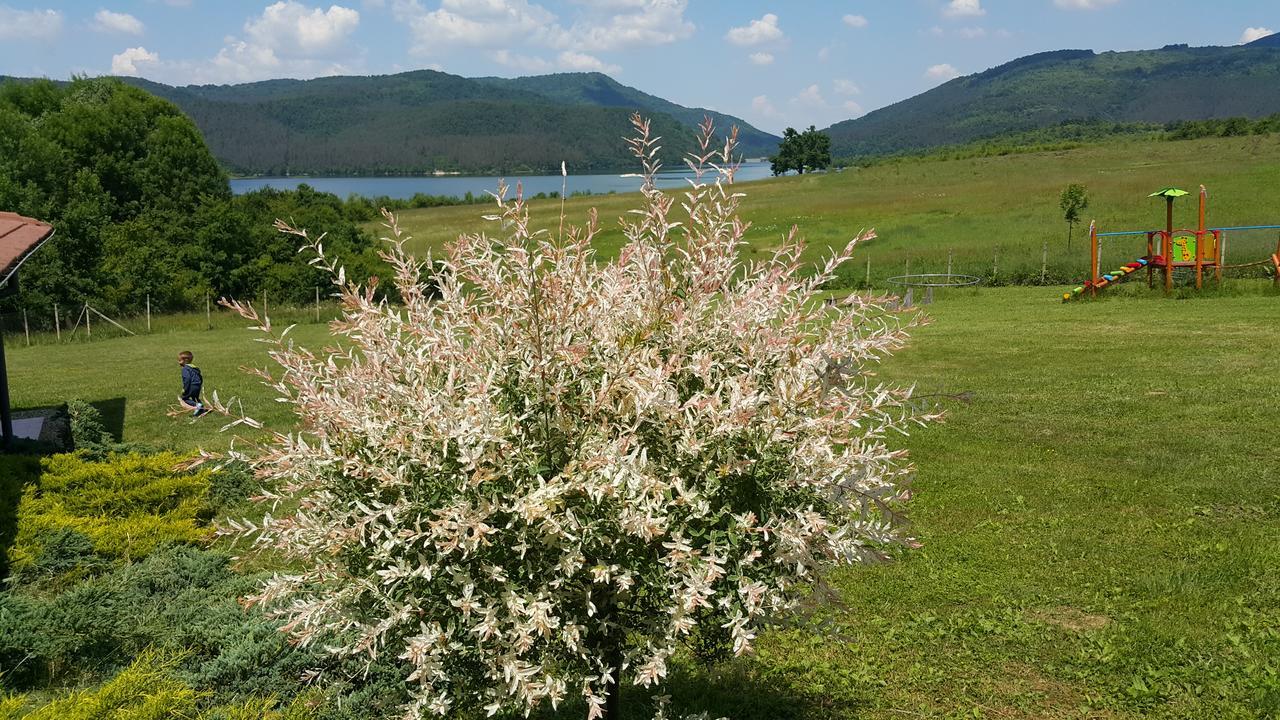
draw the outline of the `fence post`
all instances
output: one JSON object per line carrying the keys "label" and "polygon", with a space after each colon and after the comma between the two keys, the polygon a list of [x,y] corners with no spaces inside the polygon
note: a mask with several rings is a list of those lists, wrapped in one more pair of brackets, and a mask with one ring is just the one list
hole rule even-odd
{"label": "fence post", "polygon": [[210,299],[208,290],[206,292],[206,304],[206,327],[207,331],[212,329],[211,322]]}
{"label": "fence post", "polygon": [[1048,251],[1047,241],[1044,241],[1042,249],[1042,262],[1041,285],[1045,284],[1047,272],[1047,249]]}
{"label": "fence post", "polygon": [[869,290],[871,287],[871,259],[868,257],[866,265],[866,285]]}
{"label": "fence post", "polygon": [[950,276],[953,274],[953,250],[949,250],[948,254],[947,271],[947,275]]}
{"label": "fence post", "polygon": [[906,261],[904,275],[910,275],[910,258],[908,257]]}
{"label": "fence post", "polygon": [[87,337],[91,339],[91,325],[90,314],[88,311],[88,307],[87,302],[84,306],[83,311],[86,323],[86,329]]}
{"label": "fence post", "polygon": [[151,308],[149,292],[146,297],[146,318],[147,332],[150,333],[152,329],[151,316]]}
{"label": "fence post", "polygon": [[994,251],[993,258],[992,282],[994,285],[998,276],[998,254],[999,250],[998,245]]}
{"label": "fence post", "polygon": [[317,324],[320,320],[320,297],[319,288],[317,285],[315,288],[315,316]]}
{"label": "fence post", "polygon": [[267,291],[265,288],[263,291],[263,303],[262,305],[264,318],[268,313],[268,298]]}
{"label": "fence post", "polygon": [[28,319],[27,311],[25,307],[22,309],[23,319],[23,323],[26,346],[29,347],[31,343],[30,342],[30,337]]}
{"label": "fence post", "polygon": [[56,337],[59,344],[61,339],[60,326],[59,309],[56,302],[53,307],[54,311],[55,325]]}

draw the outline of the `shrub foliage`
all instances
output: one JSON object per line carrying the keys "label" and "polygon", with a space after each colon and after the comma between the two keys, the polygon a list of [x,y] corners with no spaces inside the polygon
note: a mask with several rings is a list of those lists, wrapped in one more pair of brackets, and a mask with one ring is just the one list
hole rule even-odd
{"label": "shrub foliage", "polygon": [[[731,188],[733,139],[716,149],[709,121],[689,162],[697,177],[675,213],[675,197],[655,190],[656,142],[638,116],[632,150],[644,166],[643,206],[623,222],[628,243],[614,262],[599,261],[591,248],[599,223],[535,230],[519,191],[489,216],[500,235],[466,235],[449,247],[443,262],[421,264],[404,253],[404,238],[389,215],[394,245],[387,253],[404,306],[389,306],[347,279],[314,241],[318,262],[331,268],[346,310],[334,329],[349,347],[317,356],[279,337],[273,354],[284,370],[274,388],[301,413],[304,428],[251,460],[271,499],[298,511],[232,527],[294,560],[299,571],[277,575],[251,599],[268,605],[303,646],[322,643],[342,656],[399,659],[412,699],[410,716],[472,708],[526,710],[575,696],[585,701],[588,717],[617,717],[620,679],[650,688],[663,682],[672,653],[697,630],[745,653],[762,625],[794,605],[830,565],[874,560],[909,537],[898,520],[910,467],[886,439],[917,421],[906,390],[880,384],[868,368],[906,341],[903,323],[857,296],[837,306],[820,302],[821,287],[850,256],[854,242],[807,276],[794,230],[767,261],[744,263],[738,254],[750,225],[737,216],[740,195]],[[231,304],[270,333],[270,320]]]}

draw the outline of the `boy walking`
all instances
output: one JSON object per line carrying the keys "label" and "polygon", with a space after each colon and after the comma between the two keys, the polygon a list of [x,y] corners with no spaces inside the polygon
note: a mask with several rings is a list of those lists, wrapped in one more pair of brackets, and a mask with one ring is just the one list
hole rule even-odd
{"label": "boy walking", "polygon": [[181,402],[186,406],[192,408],[194,417],[198,417],[208,412],[200,398],[203,382],[200,370],[191,364],[193,360],[193,354],[189,351],[183,351],[178,354],[178,359],[181,369],[182,389]]}

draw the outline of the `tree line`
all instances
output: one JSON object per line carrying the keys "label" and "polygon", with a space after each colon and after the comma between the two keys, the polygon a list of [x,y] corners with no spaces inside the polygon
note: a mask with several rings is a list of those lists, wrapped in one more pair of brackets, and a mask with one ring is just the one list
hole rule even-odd
{"label": "tree line", "polygon": [[110,78],[78,79],[70,83],[10,82],[0,85],[0,208],[44,220],[57,228],[54,237],[23,266],[18,294],[6,304],[46,311],[54,304],[69,308],[88,302],[107,312],[139,308],[147,296],[155,309],[175,311],[202,307],[206,296],[249,297],[266,292],[284,302],[305,302],[325,279],[297,255],[294,243],[274,230],[272,223],[277,216],[328,232],[326,244],[354,273],[375,274],[379,265],[372,235],[356,226],[355,209],[332,195],[302,187],[295,191],[263,190],[239,196],[231,194],[226,175],[190,119],[169,102]]}

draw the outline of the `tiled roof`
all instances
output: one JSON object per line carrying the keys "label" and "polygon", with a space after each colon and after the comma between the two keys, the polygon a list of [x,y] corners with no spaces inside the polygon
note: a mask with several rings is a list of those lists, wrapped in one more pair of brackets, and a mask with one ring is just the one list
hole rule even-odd
{"label": "tiled roof", "polygon": [[53,233],[53,228],[48,224],[12,213],[0,212],[0,285],[6,283],[22,262]]}

